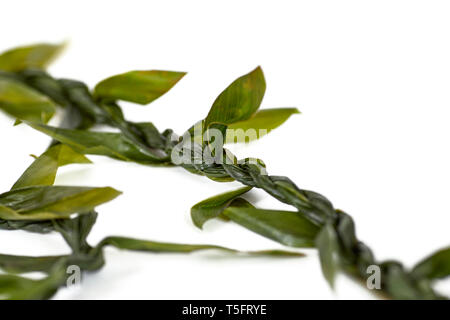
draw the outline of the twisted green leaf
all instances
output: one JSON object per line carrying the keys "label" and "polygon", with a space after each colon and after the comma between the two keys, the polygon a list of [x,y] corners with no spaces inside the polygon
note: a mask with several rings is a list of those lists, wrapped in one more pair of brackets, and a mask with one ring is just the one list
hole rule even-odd
{"label": "twisted green leaf", "polygon": [[107,156],[125,161],[132,161],[144,164],[157,164],[167,162],[167,156],[154,151],[149,148],[145,149],[138,146],[122,135],[118,133],[98,132],[79,130],[57,128],[45,125],[35,124],[29,123],[30,126],[48,135],[59,142],[67,144],[76,151],[84,154],[99,155]]}
{"label": "twisted green leaf", "polygon": [[198,245],[182,244],[158,242],[122,237],[112,236],[104,239],[99,245],[100,247],[108,245],[121,249],[159,253],[189,253],[202,250],[218,250],[233,253],[240,253],[254,255],[285,256],[300,257],[304,255],[297,252],[281,250],[244,251],[244,252],[215,245]]}

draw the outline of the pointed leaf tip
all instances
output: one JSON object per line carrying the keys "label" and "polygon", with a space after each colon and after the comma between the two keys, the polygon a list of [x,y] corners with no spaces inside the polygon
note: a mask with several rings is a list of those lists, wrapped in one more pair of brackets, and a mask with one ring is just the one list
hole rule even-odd
{"label": "pointed leaf tip", "polygon": [[266,86],[264,75],[261,68],[257,67],[249,73],[242,76],[229,85],[215,100],[205,120],[205,131],[211,124],[218,123],[228,125],[237,122],[249,119],[258,109],[262,101],[265,92]]}
{"label": "pointed leaf tip", "polygon": [[155,70],[151,70],[149,71],[132,71],[110,77],[98,83],[94,90],[95,96],[105,99],[114,100],[121,100],[128,101],[144,105],[150,103],[166,93],[187,73],[183,72],[165,71]]}

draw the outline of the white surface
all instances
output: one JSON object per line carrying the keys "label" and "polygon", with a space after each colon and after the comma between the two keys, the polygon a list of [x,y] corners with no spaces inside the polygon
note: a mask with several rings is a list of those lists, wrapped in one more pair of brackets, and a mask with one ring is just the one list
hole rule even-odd
{"label": "white surface", "polygon": [[[301,187],[321,192],[356,219],[358,236],[374,249],[379,259],[397,259],[410,266],[433,251],[449,244],[450,136],[450,19],[450,3],[443,1],[251,1],[129,1],[124,2],[106,1],[8,1],[2,4],[0,50],[34,42],[70,39],[69,50],[49,69],[55,76],[78,78],[92,85],[110,75],[135,69],[163,69],[190,72],[173,90],[147,107],[124,104],[127,117],[133,120],[153,121],[160,130],[170,126],[179,133],[204,116],[215,98],[232,80],[261,64],[266,75],[267,89],[262,107],[297,106],[302,112],[265,138],[246,147],[232,148],[240,156],[255,156],[264,159],[271,174],[287,175]],[[330,290],[321,275],[315,250],[304,259],[233,258],[207,253],[188,255],[158,255],[123,252],[107,250],[107,264],[100,272],[85,277],[81,289],[60,291],[55,298],[95,299],[100,298],[201,298],[248,299],[371,298],[370,294],[344,277],[340,279],[335,294]],[[57,184],[112,186],[124,192],[118,199],[99,208],[100,217],[89,239],[93,244],[108,234],[185,243],[213,243],[241,249],[278,248],[277,244],[232,224],[215,221],[208,223],[202,233],[193,226],[189,217],[189,208],[200,200],[235,187],[236,183],[219,184],[190,174],[178,168],[152,168],[92,156],[95,166],[72,165],[61,170]],[[12,127],[13,119],[0,115],[0,129],[2,150],[0,190],[7,190],[31,162],[30,153],[41,154],[48,142],[48,138],[24,126]],[[1,231],[0,236],[0,253],[55,254],[68,251],[56,234],[47,236]],[[258,190],[255,194],[258,206],[268,208],[285,207]],[[441,288],[450,295],[448,283]]]}

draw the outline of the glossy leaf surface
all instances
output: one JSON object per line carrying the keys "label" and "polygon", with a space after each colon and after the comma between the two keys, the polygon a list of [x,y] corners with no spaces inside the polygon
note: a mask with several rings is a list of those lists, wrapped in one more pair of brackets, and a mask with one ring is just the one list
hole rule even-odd
{"label": "glossy leaf surface", "polygon": [[193,223],[199,228],[202,228],[205,222],[220,215],[226,207],[228,207],[231,202],[238,197],[247,192],[252,188],[250,187],[245,187],[215,196],[202,201],[198,203],[191,208],[191,215]]}
{"label": "glossy leaf surface", "polygon": [[318,231],[318,227],[311,223],[299,213],[295,212],[275,210],[267,210],[254,208],[247,206],[236,206],[232,205],[223,211],[224,215],[240,225],[261,235],[274,240],[288,246],[297,247],[313,247],[315,238]]}
{"label": "glossy leaf surface", "polygon": [[264,76],[261,68],[257,66],[257,68],[236,80],[223,91],[215,100],[205,120],[205,131],[212,123],[218,123],[226,125],[249,119],[258,109],[262,101],[265,91],[266,86]]}

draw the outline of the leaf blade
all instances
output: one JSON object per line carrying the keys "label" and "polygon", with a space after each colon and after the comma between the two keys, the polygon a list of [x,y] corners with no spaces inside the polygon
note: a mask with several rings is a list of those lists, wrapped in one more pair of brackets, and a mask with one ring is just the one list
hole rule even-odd
{"label": "leaf blade", "polygon": [[60,142],[68,145],[78,152],[85,154],[102,155],[125,161],[130,161],[145,164],[160,164],[168,162],[168,156],[153,153],[151,149],[144,149],[138,146],[119,133],[100,132],[57,128],[45,125],[30,123],[26,123],[33,128],[47,135]]}
{"label": "leaf blade", "polygon": [[83,155],[76,152],[66,145],[59,144],[51,147],[33,162],[16,182],[13,186],[12,190],[31,186],[46,185],[50,186],[54,184],[57,171],[59,167],[74,163],[84,164],[92,162]]}
{"label": "leaf blade", "polygon": [[242,76],[229,85],[215,100],[205,120],[205,131],[212,123],[218,123],[226,125],[240,121],[246,120],[254,114],[261,104],[265,91],[266,86],[263,72],[261,68],[259,67],[247,74]]}
{"label": "leaf blade", "polygon": [[322,228],[318,234],[316,240],[316,246],[319,251],[319,257],[321,265],[322,272],[325,278],[329,284],[331,288],[334,288],[334,283],[335,277],[339,268],[337,257],[338,248],[337,245],[338,238],[336,232],[331,224],[327,223]]}
{"label": "leaf blade", "polygon": [[235,206],[231,205],[222,213],[236,223],[254,232],[288,246],[297,247],[314,247],[314,240],[319,228],[310,222],[299,213],[297,212],[274,210],[267,210],[241,206]]}
{"label": "leaf blade", "polygon": [[98,247],[100,248],[106,246],[112,246],[118,249],[137,251],[142,251],[158,253],[191,253],[196,251],[209,250],[218,250],[233,253],[240,253],[252,255],[286,256],[287,257],[301,257],[305,255],[297,252],[282,250],[242,251],[240,251],[216,245],[194,244],[185,244],[173,243],[159,242],[115,236],[110,236],[101,241]]}
{"label": "leaf blade", "polygon": [[64,218],[68,218],[71,214],[88,212],[102,204],[112,200],[118,196],[121,192],[109,187],[98,188],[88,187],[52,186],[39,186],[37,187],[28,187],[11,191],[0,195],[0,219],[9,220],[46,220]]}
{"label": "leaf blade", "polygon": [[258,139],[267,134],[272,130],[282,125],[286,121],[288,120],[291,115],[300,113],[297,108],[274,108],[272,109],[265,109],[257,111],[252,117],[246,120],[233,123],[227,126],[227,130],[226,143],[235,143],[235,137],[237,138],[237,142],[245,142],[246,136],[251,141]]}
{"label": "leaf blade", "polygon": [[245,193],[249,191],[253,187],[244,187],[236,190],[231,191],[214,196],[204,200],[198,203],[191,208],[191,217],[193,222],[197,227],[201,229],[206,222],[211,219],[218,217],[233,200]]}
{"label": "leaf blade", "polygon": [[33,45],[14,48],[2,53],[0,56],[0,70],[15,72],[31,68],[45,69],[58,55],[62,51],[66,44],[52,44],[42,43]]}
{"label": "leaf blade", "polygon": [[49,99],[45,96],[34,90],[14,80],[2,78],[0,78],[0,109],[19,120],[36,122],[37,123],[47,123],[53,116],[56,110],[56,105]]}
{"label": "leaf blade", "polygon": [[416,265],[413,269],[412,272],[413,275],[418,278],[426,278],[431,280],[440,279],[450,276],[450,247],[440,250],[427,257]]}
{"label": "leaf blade", "polygon": [[149,103],[155,100],[170,90],[186,73],[184,72],[163,71],[157,70],[152,70],[148,71],[131,71],[110,77],[98,83],[94,90],[96,96],[101,98],[113,100],[121,100],[128,101],[144,105]]}

